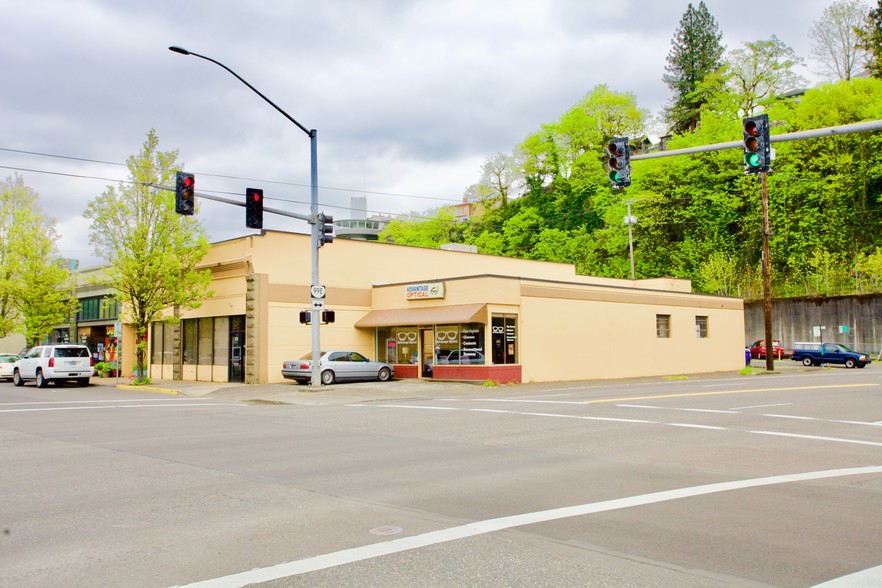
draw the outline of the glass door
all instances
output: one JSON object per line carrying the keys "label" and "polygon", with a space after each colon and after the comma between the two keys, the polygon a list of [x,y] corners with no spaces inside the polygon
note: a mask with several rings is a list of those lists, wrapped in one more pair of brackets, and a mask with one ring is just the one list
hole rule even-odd
{"label": "glass door", "polygon": [[421,377],[425,378],[429,378],[433,377],[434,354],[435,344],[433,328],[420,328],[421,337],[420,335],[421,348],[420,352],[421,356]]}

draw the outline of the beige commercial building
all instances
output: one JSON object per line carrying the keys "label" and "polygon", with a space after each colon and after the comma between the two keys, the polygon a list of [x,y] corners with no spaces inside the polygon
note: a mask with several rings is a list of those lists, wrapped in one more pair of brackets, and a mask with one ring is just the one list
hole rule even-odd
{"label": "beige commercial building", "polygon": [[[351,350],[395,364],[396,377],[534,382],[663,375],[736,370],[743,366],[744,317],[742,299],[694,294],[689,281],[663,278],[634,281],[578,275],[572,265],[371,242],[338,239],[320,249],[320,281],[326,288],[325,307],[335,311],[335,322],[321,326],[321,348]],[[304,357],[311,352],[311,328],[299,322],[300,312],[311,307],[310,237],[266,230],[261,234],[215,243],[201,265],[211,270],[213,297],[196,310],[180,312],[180,324],[156,323],[151,330],[149,348],[151,378],[262,383],[282,382],[282,361]],[[123,369],[133,361],[127,356]]]}

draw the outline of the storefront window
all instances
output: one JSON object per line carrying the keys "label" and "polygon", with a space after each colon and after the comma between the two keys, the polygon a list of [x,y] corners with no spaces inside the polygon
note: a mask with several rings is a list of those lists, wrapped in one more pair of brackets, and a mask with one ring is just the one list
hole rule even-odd
{"label": "storefront window", "polygon": [[491,322],[492,350],[492,359],[494,364],[512,364],[517,363],[517,317],[514,315],[493,315]]}
{"label": "storefront window", "polygon": [[154,322],[151,327],[151,333],[152,337],[151,344],[152,350],[151,363],[156,364],[162,364],[163,336],[163,324],[159,322]]}
{"label": "storefront window", "polygon": [[381,361],[400,364],[415,363],[418,356],[418,327],[385,327],[378,329],[378,355]]}
{"label": "storefront window", "polygon": [[198,321],[198,363],[201,365],[213,365],[213,328],[214,318],[200,318]]}
{"label": "storefront window", "polygon": [[198,320],[183,320],[183,364],[188,365],[193,365],[197,363],[198,326]]}
{"label": "storefront window", "polygon": [[168,324],[163,324],[162,360],[161,364],[171,365],[173,364],[174,350],[174,345],[173,336],[175,327]]}
{"label": "storefront window", "polygon": [[229,361],[229,328],[230,322],[228,317],[218,317],[214,319],[214,365],[227,365]]}
{"label": "storefront window", "polygon": [[[469,324],[437,325],[434,329],[434,350],[428,351],[431,340],[424,340],[423,356],[427,358],[427,363],[434,356],[434,364],[474,364],[481,365],[485,364],[484,353],[484,323],[471,323]],[[379,360],[389,363],[406,364],[417,362],[419,349],[418,344],[420,328],[416,327],[384,327],[377,329],[378,354]]]}

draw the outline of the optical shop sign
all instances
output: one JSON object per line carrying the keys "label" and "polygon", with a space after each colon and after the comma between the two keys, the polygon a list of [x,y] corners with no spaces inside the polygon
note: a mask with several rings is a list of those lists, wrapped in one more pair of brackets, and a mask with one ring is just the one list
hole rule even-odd
{"label": "optical shop sign", "polygon": [[406,285],[405,290],[405,295],[407,300],[427,299],[444,299],[444,283],[424,283],[422,284],[414,284]]}

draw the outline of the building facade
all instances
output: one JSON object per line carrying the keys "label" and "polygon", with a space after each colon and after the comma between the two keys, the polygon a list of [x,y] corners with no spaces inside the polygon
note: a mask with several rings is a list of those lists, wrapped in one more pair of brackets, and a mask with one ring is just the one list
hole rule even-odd
{"label": "building facade", "polygon": [[[735,370],[743,367],[744,316],[742,299],[692,294],[690,281],[669,279],[626,280],[577,275],[573,265],[340,239],[320,250],[320,280],[326,287],[325,307],[335,311],[336,322],[321,327],[321,348],[351,350],[395,364],[397,377],[534,382],[648,376]],[[179,311],[180,323],[155,323],[148,339],[151,378],[256,383],[282,382],[282,361],[306,357],[311,351],[311,327],[299,323],[299,311],[310,309],[310,236],[266,231],[253,235],[214,244],[201,266],[211,271],[213,296],[196,310]]]}

